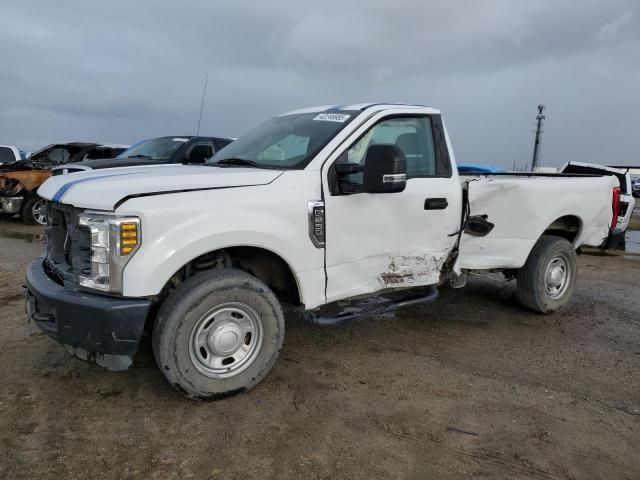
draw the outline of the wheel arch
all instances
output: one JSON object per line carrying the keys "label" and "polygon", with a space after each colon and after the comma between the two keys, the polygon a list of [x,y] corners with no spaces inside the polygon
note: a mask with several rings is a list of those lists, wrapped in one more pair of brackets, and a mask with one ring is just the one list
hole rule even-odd
{"label": "wheel arch", "polygon": [[559,217],[553,220],[539,236],[538,239],[544,235],[556,236],[564,238],[574,245],[582,233],[583,225],[583,221],[579,216],[572,214],[568,214]]}
{"label": "wheel arch", "polygon": [[172,289],[177,282],[179,283],[200,272],[217,268],[237,268],[250,274],[260,280],[273,290],[277,297],[299,306],[303,301],[303,296],[300,281],[289,263],[280,255],[272,250],[261,246],[243,245],[235,245],[216,249],[196,255],[175,271],[173,275],[166,281],[162,291],[165,294]]}

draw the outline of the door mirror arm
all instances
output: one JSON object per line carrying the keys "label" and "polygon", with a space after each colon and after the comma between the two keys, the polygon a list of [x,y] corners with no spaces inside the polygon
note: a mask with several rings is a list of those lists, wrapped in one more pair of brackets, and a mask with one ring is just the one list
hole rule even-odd
{"label": "door mirror arm", "polygon": [[335,168],[337,175],[345,175],[359,173],[363,170],[359,164],[355,163],[339,162],[335,162]]}

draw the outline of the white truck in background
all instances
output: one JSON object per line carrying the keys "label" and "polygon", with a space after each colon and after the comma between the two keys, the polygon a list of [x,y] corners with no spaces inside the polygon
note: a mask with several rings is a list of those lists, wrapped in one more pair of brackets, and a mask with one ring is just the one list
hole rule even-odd
{"label": "white truck in background", "polygon": [[10,145],[0,145],[0,166],[6,165],[10,165],[22,159],[20,151],[16,146]]}
{"label": "white truck in background", "polygon": [[37,192],[50,202],[47,253],[27,267],[27,317],[74,354],[112,369],[126,369],[131,363],[144,329],[152,330],[155,361],[172,386],[189,398],[217,399],[250,389],[268,374],[284,341],[283,303],[299,308],[313,324],[329,325],[436,299],[439,285],[463,286],[467,272],[500,272],[517,281],[518,298],[525,307],[541,313],[552,313],[568,305],[577,277],[576,250],[584,245],[599,246],[606,242],[616,216],[618,180],[612,176],[499,174],[459,177],[447,132],[438,109],[420,106],[385,104],[359,104],[302,109],[275,117],[221,150],[207,164],[111,169],[50,178]]}
{"label": "white truck in background", "polygon": [[624,242],[625,234],[629,226],[635,206],[632,178],[629,172],[624,170],[624,167],[615,167],[572,161],[565,164],[560,170],[561,173],[578,174],[590,174],[615,176],[619,181],[619,196],[616,208],[618,215],[613,221],[610,237],[606,247],[610,248],[615,247]]}

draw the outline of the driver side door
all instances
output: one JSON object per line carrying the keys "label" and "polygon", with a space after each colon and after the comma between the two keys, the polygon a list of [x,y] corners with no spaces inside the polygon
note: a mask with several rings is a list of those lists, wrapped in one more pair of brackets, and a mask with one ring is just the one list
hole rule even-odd
{"label": "driver side door", "polygon": [[[330,302],[384,290],[437,284],[442,266],[454,243],[454,237],[448,236],[457,230],[460,217],[461,191],[457,176],[451,170],[443,127],[439,115],[418,115],[412,114],[381,118],[365,131],[353,133],[355,137],[340,153],[336,160],[364,165],[368,148],[377,144],[395,144],[403,153],[407,161],[407,181],[404,191],[392,193],[342,193],[332,180],[336,176],[333,164],[325,163],[324,174],[330,190],[325,193],[326,245],[326,301]],[[363,173],[355,173],[340,178],[355,186],[355,192],[362,183]]]}

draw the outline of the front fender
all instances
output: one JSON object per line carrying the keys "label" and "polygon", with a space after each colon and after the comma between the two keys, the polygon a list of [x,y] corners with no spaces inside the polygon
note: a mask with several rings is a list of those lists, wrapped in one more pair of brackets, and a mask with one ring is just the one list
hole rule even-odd
{"label": "front fender", "polygon": [[[319,290],[324,295],[323,250],[315,247],[308,236],[308,226],[307,195],[288,190],[286,199],[280,198],[276,189],[268,186],[261,186],[185,193],[132,199],[125,204],[126,208],[119,209],[118,214],[139,216],[141,220],[141,246],[125,267],[123,279],[123,295],[133,297],[141,297],[157,295],[173,275],[192,260],[203,254],[225,248],[242,246],[263,248],[279,256],[288,264],[296,279],[303,302],[308,299],[310,290]],[[315,281],[316,275],[309,274],[317,270],[319,278]]]}

